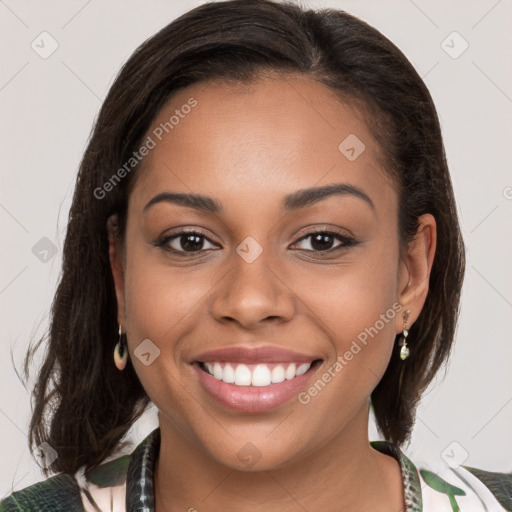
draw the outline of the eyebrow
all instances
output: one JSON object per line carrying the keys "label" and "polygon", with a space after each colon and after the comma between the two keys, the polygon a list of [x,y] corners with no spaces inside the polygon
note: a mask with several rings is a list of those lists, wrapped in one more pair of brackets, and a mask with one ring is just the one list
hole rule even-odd
{"label": "eyebrow", "polygon": [[[285,196],[283,204],[286,211],[291,211],[305,208],[335,195],[356,197],[366,202],[375,212],[375,207],[373,202],[370,198],[363,190],[356,186],[344,183],[336,183],[326,186],[301,189],[291,194]],[[221,203],[210,197],[198,194],[178,193],[166,191],[158,194],[147,203],[143,210],[144,213],[152,206],[159,203],[167,202],[195,209],[199,211],[213,213],[219,213],[224,210]]]}
{"label": "eyebrow", "polygon": [[284,206],[286,210],[295,210],[307,207],[327,198],[336,195],[346,195],[356,197],[365,201],[375,211],[375,207],[373,202],[370,198],[363,190],[356,186],[344,183],[336,183],[329,185],[320,187],[303,189],[297,191],[285,197]]}

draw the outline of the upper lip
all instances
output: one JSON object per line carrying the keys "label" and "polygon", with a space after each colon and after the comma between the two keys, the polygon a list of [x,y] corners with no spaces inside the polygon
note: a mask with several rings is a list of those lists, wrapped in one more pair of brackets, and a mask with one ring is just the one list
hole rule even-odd
{"label": "upper lip", "polygon": [[255,348],[249,348],[240,346],[228,347],[209,351],[202,353],[193,359],[194,361],[201,362],[234,362],[251,364],[262,363],[294,362],[301,363],[309,363],[321,357],[313,355],[308,355],[277,347],[270,346],[266,346]]}

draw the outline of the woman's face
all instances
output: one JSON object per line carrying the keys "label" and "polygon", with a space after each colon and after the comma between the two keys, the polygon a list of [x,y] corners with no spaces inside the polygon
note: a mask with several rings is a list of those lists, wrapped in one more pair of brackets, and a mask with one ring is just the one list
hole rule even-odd
{"label": "woman's face", "polygon": [[192,449],[232,468],[258,468],[275,468],[301,459],[341,435],[367,436],[368,398],[387,367],[396,335],[402,328],[404,310],[410,309],[409,325],[417,318],[425,298],[436,233],[428,230],[408,256],[400,261],[397,224],[398,200],[396,191],[379,163],[378,147],[362,119],[350,105],[341,103],[329,88],[304,77],[266,78],[247,86],[234,86],[218,81],[193,85],[178,92],[159,114],[146,136],[147,152],[129,201],[123,270],[119,248],[111,253],[119,308],[119,321],[127,333],[130,357],[145,390],[159,409],[162,434],[178,436]]}

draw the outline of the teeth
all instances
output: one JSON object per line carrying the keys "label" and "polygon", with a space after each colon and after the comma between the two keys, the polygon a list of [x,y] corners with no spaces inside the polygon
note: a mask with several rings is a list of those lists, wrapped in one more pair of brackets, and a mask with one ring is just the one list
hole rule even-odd
{"label": "teeth", "polygon": [[267,365],[261,364],[257,365],[252,374],[252,380],[251,382],[253,386],[267,386],[271,384],[271,372],[267,366]]}
{"label": "teeth", "polygon": [[299,376],[303,374],[310,368],[311,364],[309,363],[305,363],[301,365],[296,369],[296,376]]}
{"label": "teeth", "polygon": [[285,371],[282,365],[277,365],[279,366],[274,367],[272,371],[271,376],[272,383],[279,383],[284,381],[285,379]]}
{"label": "teeth", "polygon": [[296,370],[296,365],[293,363],[289,365],[285,372],[285,378],[288,380],[294,379]]}
{"label": "teeth", "polygon": [[218,380],[239,386],[249,386],[262,387],[292,379],[305,373],[310,367],[312,363],[306,363],[299,365],[295,363],[272,364],[272,365],[263,364],[251,365],[232,363],[207,362],[203,363],[209,374]]}
{"label": "teeth", "polygon": [[233,367],[229,364],[228,364],[224,367],[223,371],[223,374],[221,378],[225,383],[234,383],[235,381],[235,373]]}
{"label": "teeth", "polygon": [[213,374],[216,379],[221,380],[222,380],[223,376],[223,370],[221,365],[219,364],[221,363],[214,363],[213,370]]}
{"label": "teeth", "polygon": [[[251,373],[249,369],[246,365],[242,364],[237,364],[234,374],[234,383],[239,386],[247,386],[251,385]],[[215,377],[219,379],[217,380],[222,380],[222,375],[221,378]]]}

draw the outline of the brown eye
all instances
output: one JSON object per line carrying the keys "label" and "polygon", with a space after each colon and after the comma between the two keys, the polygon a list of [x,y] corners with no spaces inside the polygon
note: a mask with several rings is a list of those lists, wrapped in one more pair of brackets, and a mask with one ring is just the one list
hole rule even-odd
{"label": "brown eye", "polygon": [[[323,252],[335,250],[339,248],[345,248],[356,244],[355,240],[342,234],[330,231],[315,231],[300,238],[295,244],[296,245],[300,242],[308,241],[301,249],[306,251]],[[339,241],[338,245],[332,245]]]}
{"label": "brown eye", "polygon": [[[161,247],[165,250],[170,252],[189,253],[194,253],[215,248],[215,245],[207,239],[205,235],[199,232],[193,231],[186,231],[178,233],[166,237],[157,243],[157,246]],[[211,247],[204,246],[209,243]]]}

